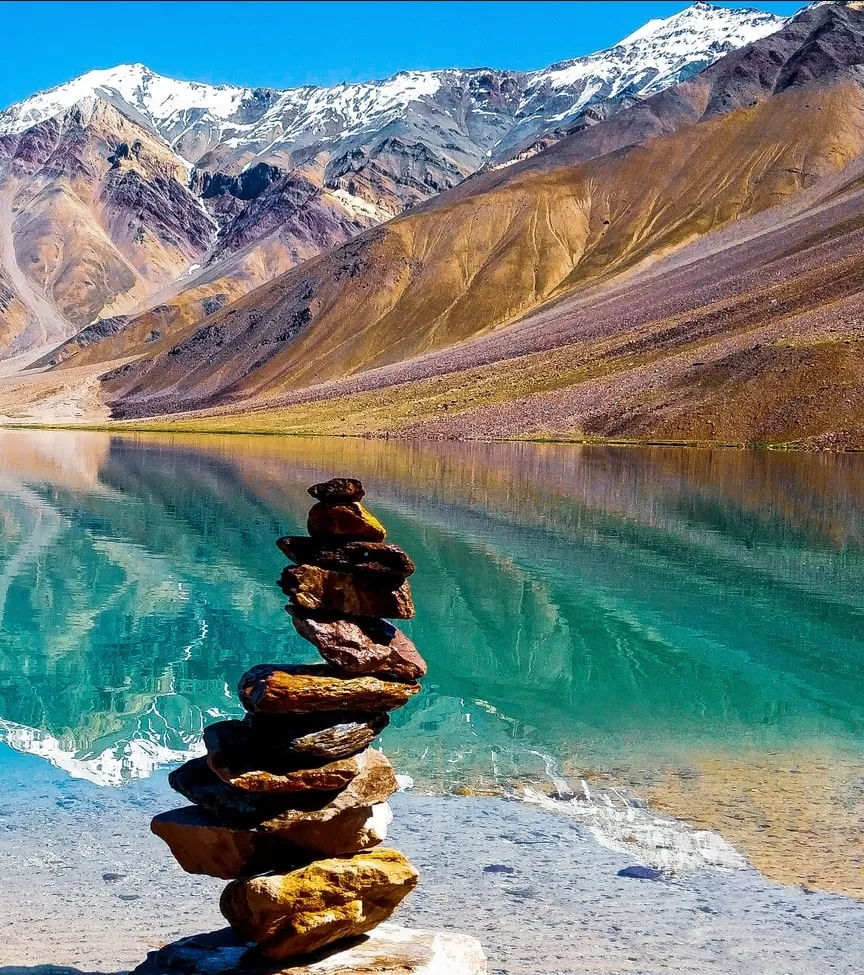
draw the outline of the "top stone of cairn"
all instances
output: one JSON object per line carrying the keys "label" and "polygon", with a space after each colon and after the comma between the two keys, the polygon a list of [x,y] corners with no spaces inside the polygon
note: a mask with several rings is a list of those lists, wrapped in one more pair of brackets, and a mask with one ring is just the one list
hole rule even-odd
{"label": "top stone of cairn", "polygon": [[308,493],[318,501],[329,504],[342,504],[361,501],[365,495],[365,491],[360,480],[352,478],[341,478],[337,477],[324,482],[315,484],[308,489]]}

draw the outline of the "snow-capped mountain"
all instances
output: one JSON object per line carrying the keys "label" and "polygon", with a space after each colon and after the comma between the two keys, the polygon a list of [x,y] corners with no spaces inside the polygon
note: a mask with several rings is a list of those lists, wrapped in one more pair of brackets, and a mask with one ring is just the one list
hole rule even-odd
{"label": "snow-capped mountain", "polygon": [[[707,66],[729,51],[781,28],[783,19],[757,10],[736,10],[699,2],[668,19],[652,21],[608,50],[529,73],[492,69],[405,71],[383,81],[285,90],[207,85],[161,77],[140,63],[93,71],[0,112],[0,222],[15,223],[0,236],[0,354],[50,344],[99,319],[127,316],[170,289],[192,296],[167,325],[200,317],[292,266],[456,184],[484,166],[502,164],[594,122]],[[149,329],[158,341],[162,326]]]}
{"label": "snow-capped mountain", "polygon": [[744,46],[780,29],[786,20],[757,9],[733,10],[704,2],[699,2],[666,19],[653,19],[610,49],[591,55],[559,63],[527,76],[515,125],[495,151],[494,156],[503,157],[507,149],[524,142],[531,136],[540,137],[552,127],[565,129],[593,105],[617,99],[624,101],[647,97],[694,74],[728,52]]}
{"label": "snow-capped mountain", "polygon": [[143,120],[192,166],[214,151],[228,171],[304,146],[353,138],[401,120],[410,108],[439,107],[445,111],[457,95],[467,96],[469,111],[496,116],[492,125],[477,124],[476,138],[493,150],[503,140],[513,144],[515,135],[546,124],[561,125],[595,102],[622,96],[645,97],[698,71],[724,54],[781,28],[784,19],[759,10],[736,10],[700,2],[669,18],[652,20],[608,50],[528,73],[486,69],[401,72],[386,80],[325,87],[309,86],[286,90],[209,85],[165,78],[139,63],[92,71],[66,84],[38,94],[0,113],[0,135],[17,134],[65,111],[86,98],[100,97],[137,120]]}

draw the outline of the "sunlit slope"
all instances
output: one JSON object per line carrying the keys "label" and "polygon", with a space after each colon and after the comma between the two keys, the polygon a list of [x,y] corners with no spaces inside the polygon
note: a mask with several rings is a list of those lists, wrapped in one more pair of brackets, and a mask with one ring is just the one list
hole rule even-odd
{"label": "sunlit slope", "polygon": [[[581,288],[610,281],[734,220],[764,211],[847,165],[864,150],[864,93],[855,81],[841,78],[831,85],[793,89],[754,106],[657,138],[641,146],[553,172],[527,172],[478,196],[464,196],[398,219],[294,271],[191,329],[179,341],[153,346],[150,359],[108,384],[111,398],[127,412],[161,412],[280,394],[444,348],[514,322],[546,303]],[[790,119],[794,119],[795,138],[789,139]]]}
{"label": "sunlit slope", "polygon": [[214,232],[212,224],[184,187],[187,170],[161,141],[106,103],[91,101],[23,132],[0,139],[0,220],[3,230],[2,260],[9,274],[16,276],[33,321],[27,329],[10,328],[17,341],[10,351],[26,350],[60,340],[95,317],[131,308],[143,297],[174,279],[202,254]]}
{"label": "sunlit slope", "polygon": [[774,443],[791,442],[807,446],[864,447],[864,337],[860,314],[864,288],[864,156],[779,204],[719,229],[611,281],[581,288],[525,317],[512,327],[495,330],[462,345],[281,396],[280,407],[239,409],[233,405],[170,421],[171,428],[385,434],[429,438],[557,437]]}

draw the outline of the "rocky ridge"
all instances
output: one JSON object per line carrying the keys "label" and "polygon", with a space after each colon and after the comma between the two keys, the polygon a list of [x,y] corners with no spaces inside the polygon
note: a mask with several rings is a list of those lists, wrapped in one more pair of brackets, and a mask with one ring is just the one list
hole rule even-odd
{"label": "rocky ridge", "polygon": [[[207,333],[193,329],[105,383],[118,417],[166,414],[196,408],[214,412],[193,422],[217,429],[376,433],[424,437],[597,436],[747,442],[860,443],[860,366],[856,358],[860,332],[852,303],[859,275],[849,273],[857,240],[862,142],[860,77],[864,63],[864,21],[859,3],[809,6],[779,31],[523,162],[479,176],[267,286],[207,324]],[[277,352],[267,346],[275,330],[304,309],[309,323]],[[803,383],[789,379],[817,372],[820,392],[802,396]],[[826,310],[842,298],[841,318]],[[740,410],[729,411],[730,400],[744,396]],[[714,258],[737,237],[722,263]],[[766,389],[773,405],[766,416]]]}
{"label": "rocky ridge", "polygon": [[[242,676],[237,691],[247,714],[243,721],[221,721],[204,729],[207,758],[190,760],[170,774],[169,784],[194,804],[157,815],[151,825],[185,871],[229,880],[219,903],[232,933],[182,940],[155,953],[137,970],[140,975],[154,971],[212,972],[225,965],[277,972],[282,962],[297,962],[365,936],[389,918],[418,881],[418,872],[400,852],[381,848],[392,816],[387,801],[397,788],[395,773],[384,755],[370,744],[389,719],[389,714],[419,692],[426,665],[409,639],[381,617],[409,618],[415,615],[408,580],[415,567],[404,551],[385,542],[386,529],[361,503],[365,492],[357,479],[335,478],[309,489],[318,500],[308,515],[309,537],[280,539],[280,548],[292,559],[302,550],[304,561],[286,569],[280,582],[297,632],[317,648],[326,662],[323,666],[257,665]],[[412,973],[446,962],[454,975],[479,975],[486,970],[482,950],[472,939],[393,929],[332,956],[336,970]],[[308,970],[328,971],[328,963],[319,958]],[[329,568],[335,561],[349,571]]]}
{"label": "rocky ridge", "polygon": [[[778,29],[784,21],[761,11],[727,9],[700,2],[664,21],[653,21],[608,50],[530,73],[487,69],[402,72],[385,81],[283,91],[266,88],[217,87],[165,78],[138,64],[91,72],[0,112],[0,190],[7,199],[15,245],[0,256],[0,270],[19,266],[60,310],[51,322],[27,290],[9,286],[8,273],[3,273],[7,310],[0,311],[0,353],[13,354],[51,344],[85,327],[87,343],[125,327],[124,314],[153,308],[145,334],[157,341],[167,330],[200,319],[285,270],[453,186],[484,167],[502,165],[587,126],[698,71],[730,51]],[[171,160],[170,173],[153,165],[157,155]]]}

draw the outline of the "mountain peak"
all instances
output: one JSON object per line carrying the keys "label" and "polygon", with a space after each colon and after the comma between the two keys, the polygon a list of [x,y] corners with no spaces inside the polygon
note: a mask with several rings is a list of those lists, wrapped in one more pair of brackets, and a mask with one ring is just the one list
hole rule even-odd
{"label": "mountain peak", "polygon": [[[734,46],[749,42],[780,28],[786,20],[771,13],[753,8],[730,8],[720,6],[701,0],[669,17],[652,19],[618,43],[617,47],[624,47],[649,40],[659,41],[682,33],[694,39],[702,39],[714,33],[721,33],[723,41]],[[747,40],[739,39],[747,36]]]}

